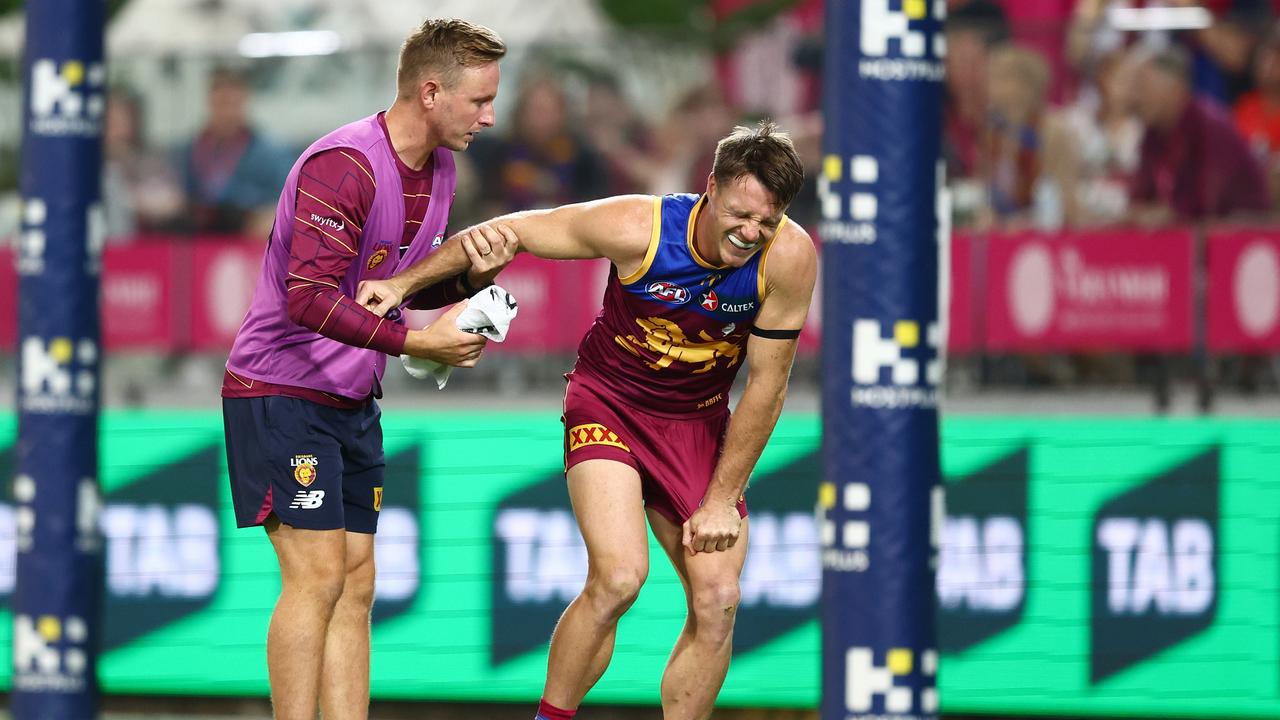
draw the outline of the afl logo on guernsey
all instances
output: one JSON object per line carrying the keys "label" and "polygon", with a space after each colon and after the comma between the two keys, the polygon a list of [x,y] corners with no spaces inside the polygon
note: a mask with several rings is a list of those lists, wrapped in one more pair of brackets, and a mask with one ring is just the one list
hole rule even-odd
{"label": "afl logo on guernsey", "polygon": [[684,287],[665,281],[651,283],[647,288],[647,292],[655,298],[661,301],[677,305],[685,304],[690,298],[690,293]]}

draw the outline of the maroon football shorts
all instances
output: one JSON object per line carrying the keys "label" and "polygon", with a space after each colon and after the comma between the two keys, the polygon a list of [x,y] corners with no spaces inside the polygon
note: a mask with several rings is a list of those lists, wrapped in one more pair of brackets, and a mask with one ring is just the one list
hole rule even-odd
{"label": "maroon football shorts", "polygon": [[[584,460],[603,459],[624,463],[636,469],[642,480],[642,493],[646,507],[657,511],[677,526],[681,526],[702,503],[721,452],[730,415],[727,409],[708,415],[680,418],[650,414],[615,399],[597,384],[575,375],[570,377],[564,401],[565,451],[565,471]],[[745,500],[739,497],[738,510],[741,517],[748,515]]]}

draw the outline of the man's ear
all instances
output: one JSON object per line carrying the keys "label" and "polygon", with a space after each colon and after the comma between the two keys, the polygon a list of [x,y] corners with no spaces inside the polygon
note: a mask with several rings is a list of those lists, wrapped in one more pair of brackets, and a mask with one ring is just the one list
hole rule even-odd
{"label": "man's ear", "polygon": [[709,197],[713,194],[717,187],[715,178],[714,173],[710,173],[707,177],[707,181],[706,190],[705,194]]}
{"label": "man's ear", "polygon": [[419,87],[419,98],[424,108],[431,109],[436,103],[442,85],[436,79],[427,79],[422,82]]}

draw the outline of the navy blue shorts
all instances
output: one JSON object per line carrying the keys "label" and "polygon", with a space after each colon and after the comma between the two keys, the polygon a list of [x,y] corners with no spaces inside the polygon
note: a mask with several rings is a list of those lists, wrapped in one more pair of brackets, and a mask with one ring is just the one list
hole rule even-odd
{"label": "navy blue shorts", "polygon": [[260,525],[272,514],[291,527],[319,530],[341,529],[368,534],[375,533],[382,499],[385,461],[379,408],[373,400],[360,409],[343,410],[283,395],[253,398],[222,398],[228,466],[234,507],[239,528]]}

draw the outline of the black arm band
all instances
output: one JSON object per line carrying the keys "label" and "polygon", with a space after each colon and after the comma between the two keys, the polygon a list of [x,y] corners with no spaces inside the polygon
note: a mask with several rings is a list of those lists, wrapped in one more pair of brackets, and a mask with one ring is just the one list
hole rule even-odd
{"label": "black arm band", "polygon": [[458,279],[466,297],[469,298],[475,295],[479,291],[474,287],[472,286],[468,278],[468,272],[465,270],[458,275]]}
{"label": "black arm band", "polygon": [[765,329],[758,327],[753,327],[750,334],[769,339],[789,340],[798,338],[801,332],[801,329],[787,330],[777,330]]}

